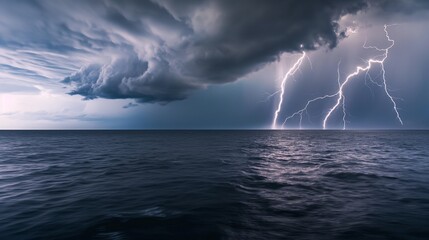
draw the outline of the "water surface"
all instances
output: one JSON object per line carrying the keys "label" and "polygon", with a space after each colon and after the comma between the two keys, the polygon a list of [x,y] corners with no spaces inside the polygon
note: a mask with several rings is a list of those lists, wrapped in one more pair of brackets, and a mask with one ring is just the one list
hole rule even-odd
{"label": "water surface", "polygon": [[167,131],[0,131],[0,239],[274,239],[429,239],[429,132],[424,131]]}

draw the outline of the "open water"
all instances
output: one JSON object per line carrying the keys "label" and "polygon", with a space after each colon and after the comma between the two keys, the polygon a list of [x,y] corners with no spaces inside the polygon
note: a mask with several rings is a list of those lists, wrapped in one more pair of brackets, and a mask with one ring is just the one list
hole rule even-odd
{"label": "open water", "polygon": [[0,131],[0,239],[247,239],[429,239],[429,131]]}

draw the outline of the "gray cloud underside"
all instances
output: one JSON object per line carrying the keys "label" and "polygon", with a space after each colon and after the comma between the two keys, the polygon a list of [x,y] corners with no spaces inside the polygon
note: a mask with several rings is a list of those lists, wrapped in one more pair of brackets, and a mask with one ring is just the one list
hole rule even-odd
{"label": "gray cloud underside", "polygon": [[[339,40],[345,36],[337,23],[340,17],[373,7],[391,12],[404,11],[408,13],[429,7],[428,1],[418,0],[398,0],[394,1],[380,0],[306,0],[273,0],[269,1],[251,0],[201,0],[175,0],[143,1],[134,0],[120,1],[111,0],[99,1],[66,1],[30,0],[22,1],[6,2],[2,5],[0,31],[0,44],[12,50],[19,49],[36,50],[34,58],[42,61],[47,58],[44,52],[57,53],[70,57],[71,64],[62,58],[67,70],[80,63],[81,67],[62,81],[72,86],[71,94],[83,95],[85,99],[103,98],[118,99],[133,98],[140,102],[156,102],[165,103],[186,98],[191,91],[210,84],[231,82],[276,60],[281,53],[315,49],[322,46],[335,47]],[[2,66],[12,71],[18,70],[10,66]],[[22,74],[35,74],[31,70]]]}

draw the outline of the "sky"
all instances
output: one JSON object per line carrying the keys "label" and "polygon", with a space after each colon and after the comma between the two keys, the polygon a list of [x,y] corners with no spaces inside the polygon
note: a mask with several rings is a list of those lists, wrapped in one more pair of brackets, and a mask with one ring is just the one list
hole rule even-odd
{"label": "sky", "polygon": [[[429,129],[429,84],[428,77],[429,51],[428,44],[429,2],[425,0],[275,0],[268,1],[250,0],[184,0],[180,1],[168,0],[72,0],[30,0],[14,1],[0,0],[0,129],[267,129],[271,128],[302,129]],[[370,59],[375,60],[368,71],[361,71],[350,79],[346,78],[360,67],[368,66]],[[297,70],[284,79],[287,73],[306,52]],[[308,101],[327,95],[331,97],[312,102],[304,109]],[[278,117],[273,125],[276,109]]]}

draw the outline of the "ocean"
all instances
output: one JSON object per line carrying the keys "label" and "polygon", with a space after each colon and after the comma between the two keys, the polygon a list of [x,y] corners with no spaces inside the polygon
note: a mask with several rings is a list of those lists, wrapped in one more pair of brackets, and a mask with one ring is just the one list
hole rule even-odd
{"label": "ocean", "polygon": [[238,239],[294,239],[429,239],[429,131],[0,131],[0,239]]}

